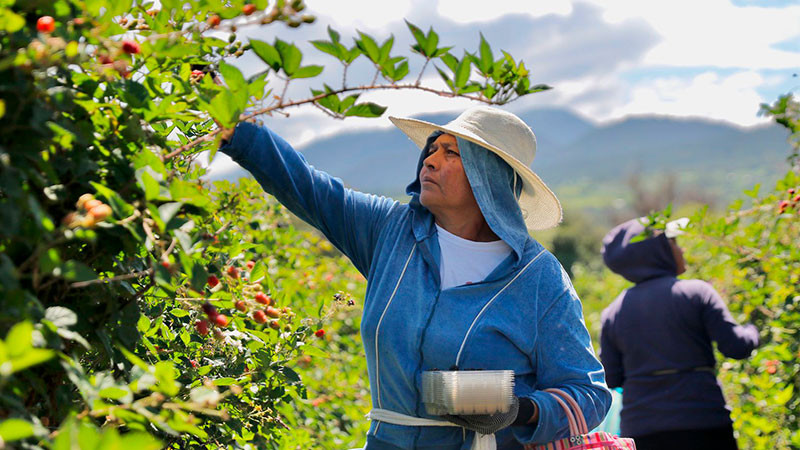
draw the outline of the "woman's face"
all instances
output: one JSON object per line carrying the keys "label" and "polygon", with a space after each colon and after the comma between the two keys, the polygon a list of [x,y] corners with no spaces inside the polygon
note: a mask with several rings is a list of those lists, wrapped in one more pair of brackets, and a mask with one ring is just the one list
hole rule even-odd
{"label": "woman's face", "polygon": [[455,212],[464,210],[464,208],[479,208],[476,201],[462,164],[461,157],[455,136],[444,134],[437,138],[429,148],[427,156],[424,160],[419,176],[421,184],[420,202],[435,215],[447,211]]}

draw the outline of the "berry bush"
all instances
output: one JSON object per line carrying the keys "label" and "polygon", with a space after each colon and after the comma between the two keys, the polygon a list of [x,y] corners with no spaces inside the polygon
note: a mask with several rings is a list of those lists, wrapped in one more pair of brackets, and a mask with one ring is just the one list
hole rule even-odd
{"label": "berry bush", "polygon": [[[245,27],[301,27],[315,21],[301,0],[162,0],[156,4],[147,1],[67,0],[36,2],[7,0],[0,3],[0,293],[4,313],[0,318],[0,443],[25,448],[285,448],[334,447],[351,438],[356,444],[363,439],[363,412],[368,402],[358,336],[357,299],[363,295],[363,280],[327,242],[294,228],[285,211],[250,181],[207,183],[201,154],[213,158],[224,128],[302,105],[313,105],[335,118],[381,116],[385,107],[359,100],[360,93],[380,89],[411,89],[498,105],[549,87],[531,84],[525,64],[506,53],[497,59],[482,36],[477,51],[457,57],[439,43],[438,34],[407,24],[423,69],[410,83],[408,56],[395,55],[391,36],[381,43],[363,32],[347,47],[333,28],[311,45],[335,60],[334,70],[342,70],[342,86],[334,88],[314,80],[326,68],[302,63],[302,51],[285,40],[241,42],[235,31]],[[347,85],[347,71],[356,60],[375,71],[370,84]],[[263,62],[262,70],[247,79],[232,61],[251,52]],[[441,77],[442,89],[419,83],[427,66],[434,64]],[[312,93],[306,99],[287,98],[287,86],[307,82]],[[330,408],[320,406],[339,394],[355,400]],[[338,367],[357,367],[334,380],[328,370]]]}

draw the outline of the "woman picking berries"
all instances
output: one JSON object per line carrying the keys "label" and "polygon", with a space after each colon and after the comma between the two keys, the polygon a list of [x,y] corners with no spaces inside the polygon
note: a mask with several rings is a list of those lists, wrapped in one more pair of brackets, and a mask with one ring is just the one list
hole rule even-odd
{"label": "woman picking berries", "polygon": [[[562,212],[557,198],[530,168],[536,149],[535,135],[517,116],[491,107],[474,107],[442,126],[413,119],[390,118],[421,150],[414,181],[406,189],[411,198],[408,204],[348,189],[337,179],[310,166],[289,144],[268,129],[241,122],[220,149],[253,174],[264,188],[303,220],[317,228],[348,257],[368,281],[361,330],[366,354],[373,407],[366,446],[369,450],[426,448],[447,449],[493,448],[516,449],[565,437],[568,433],[567,417],[555,399],[542,389],[556,387],[568,392],[579,404],[590,427],[597,425],[607,412],[611,400],[601,364],[594,355],[578,297],[560,263],[528,233],[558,225]],[[434,369],[449,370],[467,369],[514,370],[515,380],[513,404],[509,412],[490,415],[435,416],[427,413],[421,398],[421,373]]]}

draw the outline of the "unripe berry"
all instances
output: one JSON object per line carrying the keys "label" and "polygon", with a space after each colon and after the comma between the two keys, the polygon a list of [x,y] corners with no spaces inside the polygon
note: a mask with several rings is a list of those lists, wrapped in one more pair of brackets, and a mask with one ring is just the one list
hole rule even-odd
{"label": "unripe berry", "polygon": [[247,306],[245,302],[241,300],[240,300],[235,303],[235,308],[238,310],[242,312],[247,312]]}
{"label": "unripe berry", "polygon": [[88,193],[81,195],[76,203],[76,207],[79,209],[82,208],[87,201],[94,200],[94,196],[91,194]]}
{"label": "unripe berry", "polygon": [[221,18],[217,15],[212,15],[212,16],[208,18],[207,23],[209,26],[213,28],[219,25],[221,21]]}
{"label": "unripe berry", "polygon": [[280,324],[279,321],[275,320],[271,320],[269,324],[270,328],[277,330],[281,329],[280,328]]}
{"label": "unripe berry", "polygon": [[253,270],[254,266],[255,266],[255,262],[253,261],[249,261],[246,264],[246,268],[247,266],[248,270]]}
{"label": "unripe berry", "polygon": [[95,207],[98,206],[102,205],[103,203],[99,200],[93,198],[91,199],[86,201],[82,204],[83,208],[87,211],[89,211]]}
{"label": "unripe berry", "polygon": [[266,314],[270,317],[275,318],[279,318],[281,315],[280,311],[270,306],[265,309]]}
{"label": "unripe berry", "polygon": [[97,223],[104,220],[111,215],[112,211],[109,205],[104,204],[100,204],[90,209],[88,212],[94,218]]}
{"label": "unripe berry", "polygon": [[131,40],[123,40],[122,45],[122,49],[124,53],[131,54],[136,54],[140,53],[140,46],[138,42]]}
{"label": "unripe berry", "polygon": [[219,341],[220,341],[224,340],[226,336],[225,335],[220,329],[215,329],[214,332],[214,338]]}
{"label": "unripe berry", "polygon": [[262,292],[260,292],[255,295],[255,298],[256,302],[269,306],[271,303],[271,299],[267,295]]}
{"label": "unripe berry", "polygon": [[230,321],[228,317],[223,314],[219,314],[214,317],[214,323],[218,326],[223,328],[228,326]]}
{"label": "unripe berry", "polygon": [[37,31],[44,33],[50,33],[54,31],[55,27],[55,21],[53,17],[49,16],[41,16],[37,21]]}
{"label": "unripe berry", "polygon": [[234,266],[230,266],[227,270],[227,274],[232,278],[237,279],[239,278],[239,269]]}
{"label": "unripe berry", "polygon": [[254,311],[253,318],[257,323],[263,324],[267,321],[267,317],[265,313],[260,310]]}
{"label": "unripe berry", "polygon": [[209,330],[208,325],[209,327],[209,325],[208,321],[204,320],[198,320],[195,325],[196,329],[197,329],[198,333],[204,336],[208,334]]}

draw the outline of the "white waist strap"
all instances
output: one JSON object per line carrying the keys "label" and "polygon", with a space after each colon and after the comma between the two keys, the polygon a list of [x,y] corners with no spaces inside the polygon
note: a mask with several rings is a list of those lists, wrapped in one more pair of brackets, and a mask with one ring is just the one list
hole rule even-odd
{"label": "white waist strap", "polygon": [[[457,427],[461,428],[461,426],[448,421],[423,418],[405,415],[397,412],[383,409],[373,409],[365,416],[371,420],[376,420],[396,425],[413,426],[444,426]],[[496,440],[494,434],[487,435],[476,433],[475,437],[470,450],[496,450]]]}

